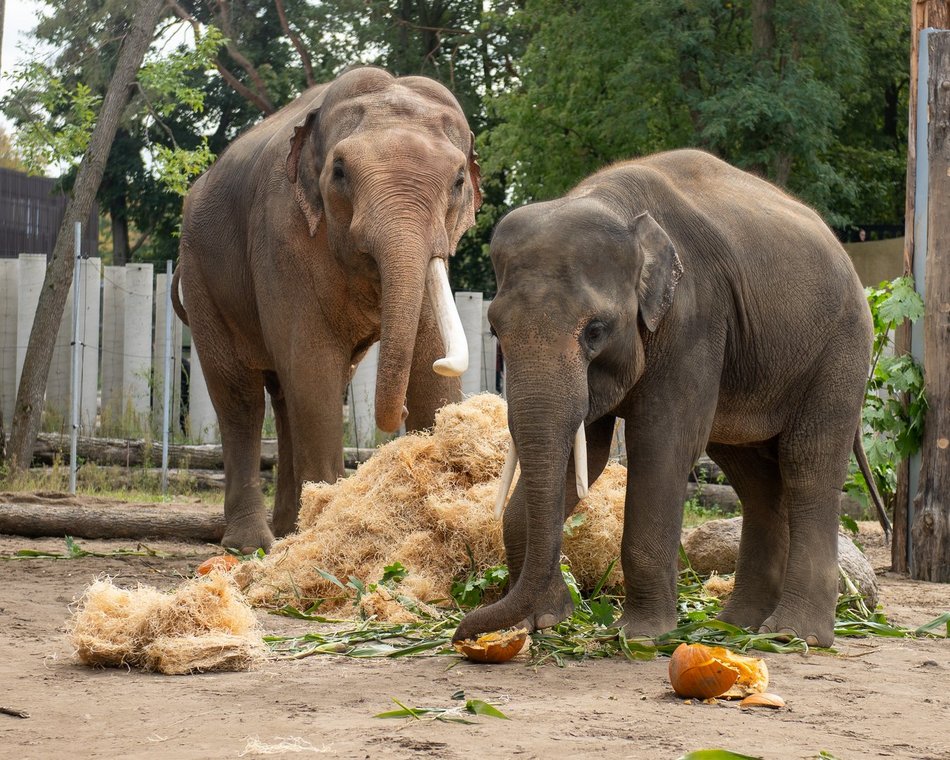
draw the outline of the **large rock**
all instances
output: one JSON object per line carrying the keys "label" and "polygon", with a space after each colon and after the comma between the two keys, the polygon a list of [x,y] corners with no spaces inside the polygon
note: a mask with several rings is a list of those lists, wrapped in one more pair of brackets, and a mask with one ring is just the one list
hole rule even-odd
{"label": "large rock", "polygon": [[[702,576],[715,572],[721,574],[735,573],[742,522],[741,516],[728,519],[712,520],[696,528],[687,535],[683,542],[684,549],[694,570]],[[877,603],[878,595],[875,573],[869,561],[848,536],[838,534],[838,562],[840,567],[856,586],[872,610]],[[839,591],[846,592],[844,581],[839,579]]]}

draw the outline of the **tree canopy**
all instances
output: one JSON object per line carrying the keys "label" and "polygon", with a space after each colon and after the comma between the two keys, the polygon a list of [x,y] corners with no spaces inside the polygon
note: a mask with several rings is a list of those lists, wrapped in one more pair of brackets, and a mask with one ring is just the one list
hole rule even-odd
{"label": "tree canopy", "polygon": [[[477,227],[464,238],[453,266],[453,284],[460,289],[495,290],[486,248],[495,222],[513,204],[556,196],[608,162],[687,145],[706,149],[737,165],[768,177],[817,208],[833,226],[901,223],[903,212],[909,22],[906,4],[898,0],[474,0],[179,0],[170,3],[111,153],[98,203],[111,221],[115,260],[175,258],[182,191],[190,180],[241,131],[288,102],[310,84],[328,80],[353,63],[379,64],[396,74],[423,74],[440,80],[456,93],[476,134],[481,156],[484,202]],[[61,141],[60,154],[82,135],[83,119],[96,112],[129,12],[118,0],[52,1],[34,36],[60,51],[51,65],[23,72],[3,109],[18,126],[19,154],[30,158],[28,134],[37,143]]]}

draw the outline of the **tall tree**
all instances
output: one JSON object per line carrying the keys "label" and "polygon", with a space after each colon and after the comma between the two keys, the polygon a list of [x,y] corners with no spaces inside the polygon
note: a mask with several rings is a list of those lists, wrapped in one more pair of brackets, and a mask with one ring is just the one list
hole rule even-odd
{"label": "tall tree", "polygon": [[110,148],[123,112],[130,96],[132,85],[151,41],[165,0],[141,0],[118,54],[118,59],[78,172],[58,235],[39,301],[26,353],[15,405],[9,456],[13,469],[21,470],[29,467],[40,424],[44,395],[56,337],[62,318],[75,264],[73,254],[74,224],[87,218],[103,175]]}

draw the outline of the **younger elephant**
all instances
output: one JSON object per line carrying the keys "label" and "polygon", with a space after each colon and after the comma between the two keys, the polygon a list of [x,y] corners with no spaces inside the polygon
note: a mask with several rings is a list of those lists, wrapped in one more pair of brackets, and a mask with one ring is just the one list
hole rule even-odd
{"label": "younger elephant", "polygon": [[720,618],[736,625],[797,636],[816,646],[832,644],[837,585],[838,499],[859,424],[872,340],[872,322],[862,288],[846,254],[817,214],[778,189],[703,152],[685,149],[618,164],[594,174],[561,199],[518,208],[498,225],[490,248],[499,288],[488,314],[506,357],[510,431],[522,473],[504,517],[504,539],[512,582],[508,594],[496,603],[468,614],[456,632],[457,639],[518,624],[533,630],[550,626],[570,615],[572,604],[558,568],[563,521],[606,464],[616,417],[625,418],[629,466],[621,556],[626,594],[621,625],[627,636],[660,634],[676,627],[677,558],[687,475],[704,448],[722,467],[742,500],[744,516],[735,589]]}
{"label": "younger elephant", "polygon": [[[377,426],[393,432],[404,419],[409,430],[431,426],[438,406],[461,398],[458,377],[468,365],[467,347],[447,278],[447,262],[462,234],[473,224],[480,199],[473,135],[455,98],[444,86],[423,77],[396,78],[379,68],[351,69],[330,84],[316,86],[238,138],[193,187],[185,202],[175,293],[176,312],[190,324],[221,430],[226,480],[224,545],[247,551],[270,546],[273,536],[266,520],[259,479],[260,443],[265,387],[272,398],[277,426],[279,468],[273,526],[279,536],[295,527],[302,481],[333,481],[343,475],[343,395],[353,367],[377,339],[380,343],[375,405]],[[180,277],[186,311],[176,297]]]}

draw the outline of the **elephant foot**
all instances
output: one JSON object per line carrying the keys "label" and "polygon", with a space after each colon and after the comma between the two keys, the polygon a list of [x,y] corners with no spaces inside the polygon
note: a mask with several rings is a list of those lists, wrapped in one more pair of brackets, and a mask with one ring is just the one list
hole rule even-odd
{"label": "elephant foot", "polygon": [[649,615],[629,609],[613,624],[620,629],[625,638],[632,639],[653,639],[677,627],[677,619],[675,613]]}
{"label": "elephant foot", "polygon": [[474,610],[464,617],[453,636],[453,641],[457,641],[475,638],[484,633],[511,628],[525,628],[530,633],[556,625],[572,615],[574,607],[568,588],[559,576],[548,588],[545,593],[533,599],[530,610],[525,614],[524,609],[511,603],[511,595],[491,605]]}
{"label": "elephant foot", "polygon": [[272,521],[273,525],[273,535],[276,537],[282,537],[294,532],[297,526],[297,512],[290,513],[286,511],[279,512],[275,510]]}
{"label": "elephant foot", "polygon": [[787,640],[796,637],[802,639],[810,646],[831,647],[834,641],[834,624],[833,619],[806,613],[787,609],[780,605],[762,624],[757,631],[761,633],[774,633],[781,634],[780,638]]}
{"label": "elephant foot", "polygon": [[731,598],[717,617],[717,619],[735,626],[752,630],[758,629],[769,616],[775,608],[775,603],[767,603],[745,602]]}
{"label": "elephant foot", "polygon": [[274,536],[264,519],[256,516],[251,519],[229,522],[226,527],[221,543],[225,548],[234,549],[245,555],[254,553],[259,549],[269,550],[274,540]]}

